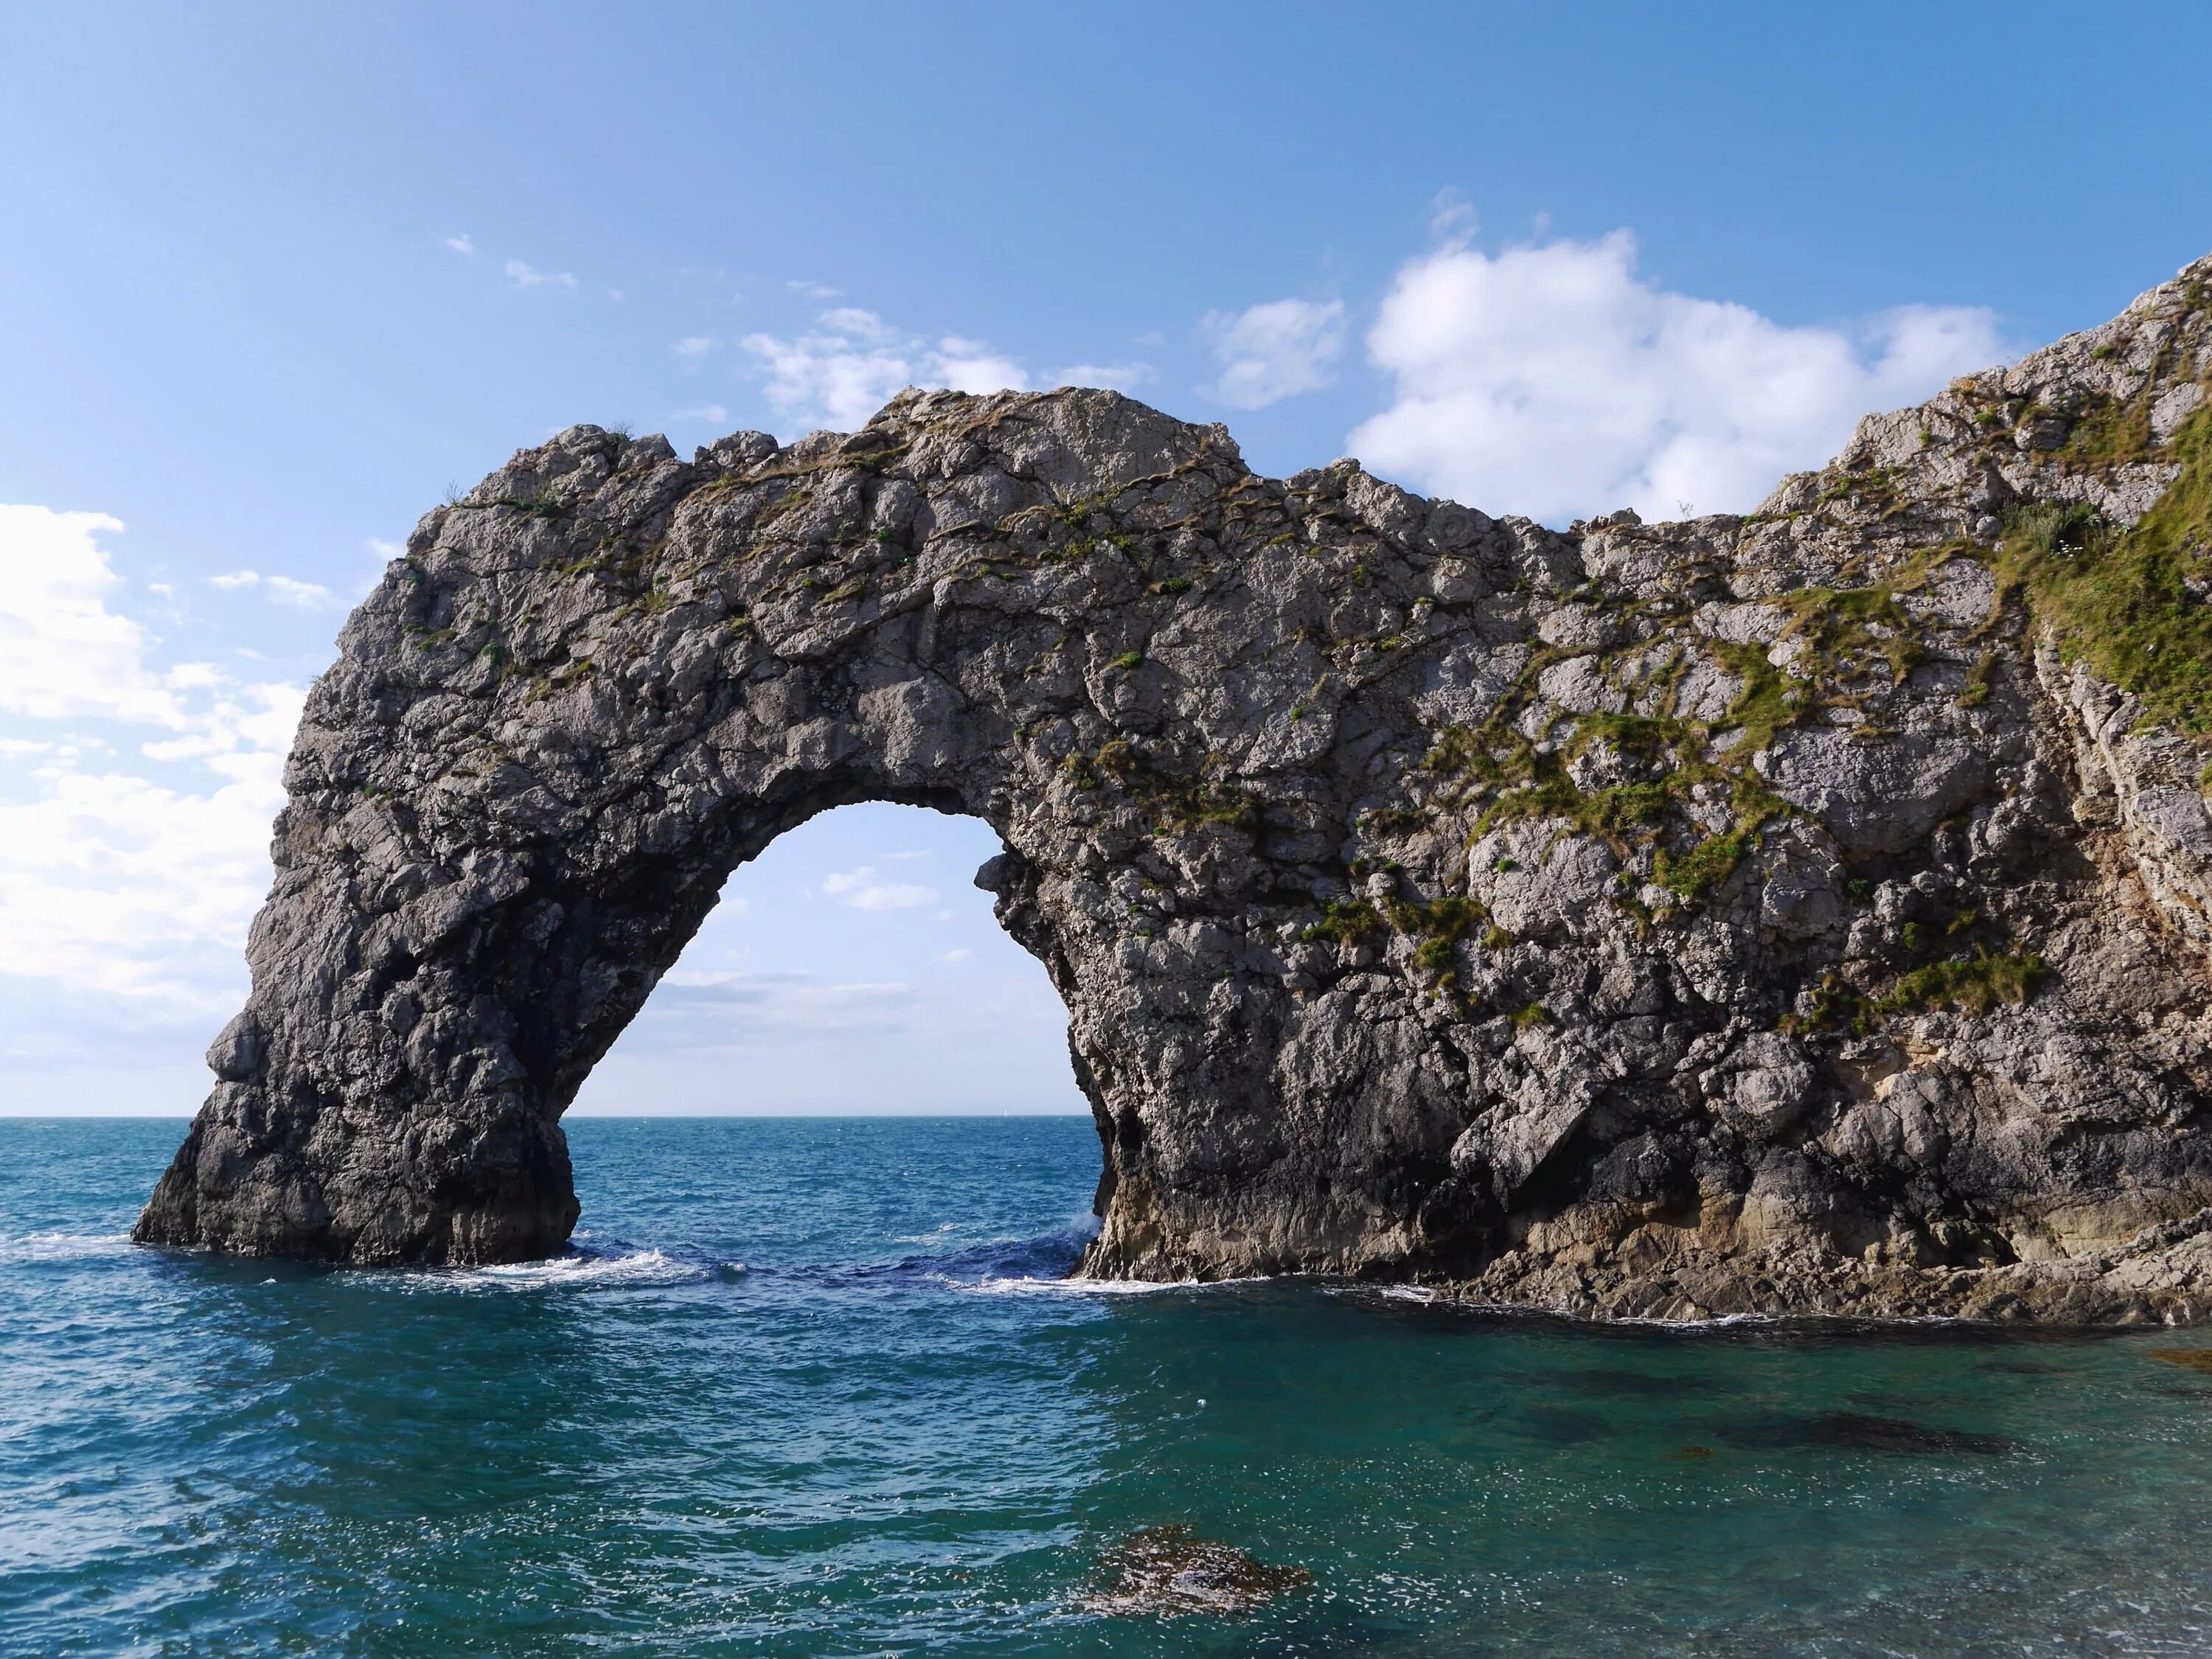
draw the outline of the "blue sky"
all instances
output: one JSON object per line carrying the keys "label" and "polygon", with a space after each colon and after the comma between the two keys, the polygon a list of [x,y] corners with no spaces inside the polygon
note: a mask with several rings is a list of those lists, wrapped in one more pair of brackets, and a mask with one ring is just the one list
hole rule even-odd
{"label": "blue sky", "polygon": [[[1620,506],[1745,507],[1781,470],[1823,459],[1862,409],[1916,399],[1954,373],[2101,319],[2212,245],[2212,174],[2184,65],[2212,48],[2212,9],[2141,9],[2109,25],[2080,7],[1050,6],[0,7],[0,1109],[189,1110],[204,1091],[197,1055],[243,988],[237,951],[261,884],[275,773],[301,688],[329,660],[336,625],[425,506],[562,425],[624,421],[687,446],[735,428],[845,424],[907,378],[975,386],[1108,380],[1187,418],[1229,421],[1254,465],[1278,474],[1350,452],[1414,486],[1556,520]],[[966,876],[992,846],[980,826],[886,809],[848,809],[792,836],[750,871],[581,1103],[598,1109],[1013,1109],[1077,1104],[1042,971],[997,933]]]}

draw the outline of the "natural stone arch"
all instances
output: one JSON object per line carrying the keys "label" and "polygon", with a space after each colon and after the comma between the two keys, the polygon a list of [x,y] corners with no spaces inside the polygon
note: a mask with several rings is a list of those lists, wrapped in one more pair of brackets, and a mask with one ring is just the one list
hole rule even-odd
{"label": "natural stone arch", "polygon": [[[1319,640],[1343,571],[1305,556],[1286,487],[1254,478],[1219,428],[1189,428],[1109,392],[1043,398],[908,397],[858,435],[822,434],[790,448],[742,434],[679,464],[664,442],[574,428],[429,517],[343,635],[341,659],[313,691],[289,771],[276,888],[251,940],[255,993],[210,1054],[221,1081],[140,1224],[142,1238],[363,1261],[499,1261],[557,1249],[577,1217],[559,1113],[708,913],[731,870],[824,807],[884,799],[981,817],[1008,848],[979,875],[1008,932],[1042,962],[1071,1011],[1070,1050],[1105,1148],[1092,1272],[1158,1275],[1410,1262],[1425,1253],[1411,1214],[1376,1215],[1443,1182],[1462,1115],[1419,1027],[1303,1018],[1274,929],[1254,937],[1254,907],[1306,923],[1345,831],[1351,784],[1325,759],[1348,734],[1355,775],[1383,733],[1373,717],[1340,734],[1346,687]],[[1489,522],[1340,469],[1302,483],[1357,531],[1368,513],[1428,521],[1473,554]],[[1349,604],[1399,625],[1413,595],[1372,554]],[[1249,570],[1224,572],[1222,533],[1277,544]]]}
{"label": "natural stone arch", "polygon": [[2004,513],[2021,502],[2088,501],[2120,526],[2150,510],[2201,446],[2209,261],[2104,328],[1862,427],[1824,472],[1787,480],[1759,515],[1648,526],[1622,514],[1563,532],[1409,495],[1346,462],[1276,483],[1250,474],[1221,428],[1188,427],[1109,392],[903,395],[859,434],[727,438],[680,463],[664,441],[574,428],[423,520],[310,698],[289,769],[273,892],[250,941],[254,992],[210,1055],[221,1080],[138,1226],[142,1240],[373,1261],[501,1261],[557,1248],[576,1217],[559,1114],[742,861],[824,806],[881,799],[975,815],[1006,844],[981,878],[1069,1006],[1071,1053],[1103,1139],[1102,1226],[1083,1271],[1149,1278],[1285,1270],[1468,1277],[1479,1295],[1590,1311],[1691,1315],[1743,1310],[2192,1318],[2212,1293],[2212,1025],[2204,994],[2212,852],[2196,747],[2046,648],[1990,569]]}

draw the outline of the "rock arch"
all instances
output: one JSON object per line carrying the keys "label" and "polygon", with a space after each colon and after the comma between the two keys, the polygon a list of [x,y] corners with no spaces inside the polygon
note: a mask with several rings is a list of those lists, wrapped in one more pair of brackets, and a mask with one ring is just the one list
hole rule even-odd
{"label": "rock arch", "polygon": [[[1277,483],[1251,474],[1222,428],[1187,426],[1112,393],[903,394],[859,434],[728,437],[681,462],[665,441],[575,427],[424,518],[311,695],[289,767],[271,896],[252,932],[252,995],[210,1054],[219,1082],[138,1224],[141,1240],[371,1262],[507,1261],[557,1249],[577,1216],[559,1115],[743,861],[818,810],[874,799],[975,815],[1005,843],[978,878],[1068,1004],[1071,1053],[1102,1136],[1101,1230],[1082,1271],[1152,1278],[1298,1270],[1458,1279],[1484,1296],[1594,1312],[1961,1311],[2088,1318],[2192,1316],[2212,1283],[2212,1165],[2202,915],[2212,914],[2212,843],[2191,744],[2046,649],[1991,577],[1990,544],[2009,503],[2075,499],[2128,524],[2172,484],[2206,374],[2206,264],[2104,328],[1862,428],[1831,468],[1786,482],[1759,514],[1650,526],[1623,514],[1564,532],[1410,495],[1346,462]],[[2064,447],[2068,424],[2140,404],[2164,424],[2136,453]]]}
{"label": "rock arch", "polygon": [[[1422,1248],[1413,1225],[1374,1216],[1373,1195],[1441,1182],[1460,1121],[1419,1032],[1363,1027],[1338,1060],[1375,1051],[1395,1085],[1310,1097],[1287,1118],[1279,1081],[1303,1032],[1277,927],[1255,939],[1251,906],[1304,921],[1345,832],[1344,784],[1311,775],[1338,740],[1343,693],[1320,638],[1341,571],[1289,546],[1291,493],[1250,476],[1223,431],[1186,427],[1110,393],[1040,398],[906,397],[858,435],[821,434],[789,448],[748,433],[679,463],[664,441],[574,428],[430,516],[343,634],[341,659],[314,689],[289,769],[275,890],[252,935],[254,995],[210,1053],[219,1084],[139,1226],[143,1239],[373,1262],[504,1261],[558,1249],[577,1217],[559,1114],[708,911],[730,872],[821,809],[878,799],[975,816],[1007,847],[977,878],[1069,1005],[1074,1068],[1097,1111],[1105,1161],[1091,1271],[1159,1275],[1407,1261]],[[1344,512],[1417,513],[1401,493],[1346,467],[1304,483]],[[1412,596],[1377,567],[1352,602],[1399,623]],[[1285,543],[1243,574],[1218,536]],[[1310,1182],[1297,1153],[1318,1135],[1331,1145],[1328,1179]],[[1489,527],[1477,514],[1421,507],[1464,541]],[[1206,1103],[1199,1117],[1157,1109],[1166,1100]]]}

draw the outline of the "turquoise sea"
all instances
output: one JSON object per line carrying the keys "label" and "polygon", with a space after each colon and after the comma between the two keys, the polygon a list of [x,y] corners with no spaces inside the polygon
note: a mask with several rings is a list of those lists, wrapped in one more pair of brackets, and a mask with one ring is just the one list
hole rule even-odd
{"label": "turquoise sea", "polygon": [[0,1121],[0,1652],[15,1655],[1103,1655],[1642,1656],[2107,1655],[2212,1653],[2212,1340],[2186,1333],[2030,1339],[1974,1329],[1590,1328],[1473,1312],[1369,1289],[1286,1282],[1130,1291],[1060,1284],[1079,1247],[1098,1155],[1085,1121],[1038,1119],[577,1121],[569,1126],[585,1217],[574,1255],[538,1266],[480,1271],[355,1272],[138,1251],[123,1235],[183,1130],[177,1121]]}

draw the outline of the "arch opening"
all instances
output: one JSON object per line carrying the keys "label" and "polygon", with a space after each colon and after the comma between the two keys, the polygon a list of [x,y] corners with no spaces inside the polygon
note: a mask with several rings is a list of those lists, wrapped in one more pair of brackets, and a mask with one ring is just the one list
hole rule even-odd
{"label": "arch opening", "polygon": [[[1054,1117],[1097,1121],[1070,1068],[1067,1012],[1042,966],[1005,932],[974,875],[1006,849],[980,818],[888,802],[860,802],[817,811],[732,872],[715,905],[578,1091],[563,1118],[581,1202],[579,1237],[599,1232],[594,1191],[620,1205],[594,1173],[602,1136],[579,1123],[656,1118],[815,1120],[771,1129],[773,1141],[675,1132],[714,1158],[762,1144],[828,1158],[817,1178],[841,1183],[836,1154],[888,1134],[937,1133],[954,1119]],[[1053,1205],[1049,1251],[1033,1243],[989,1271],[1061,1272],[1094,1229],[1100,1164],[1091,1164]],[[1011,1124],[971,1141],[962,1159],[1005,1164],[1007,1180],[1033,1186],[1040,1178],[1033,1131]],[[970,1179],[936,1190],[920,1170],[902,1201],[947,1235],[969,1226],[977,1190]],[[878,1119],[936,1120],[902,1129]],[[748,1211],[733,1193],[732,1216]]]}
{"label": "arch opening", "polygon": [[577,1093],[567,1115],[928,1115],[1087,1114],[1066,1053],[1066,1012],[1042,966],[1004,932],[973,874],[1005,848],[980,819],[887,802],[829,808],[787,832],[732,873],[714,907]]}

